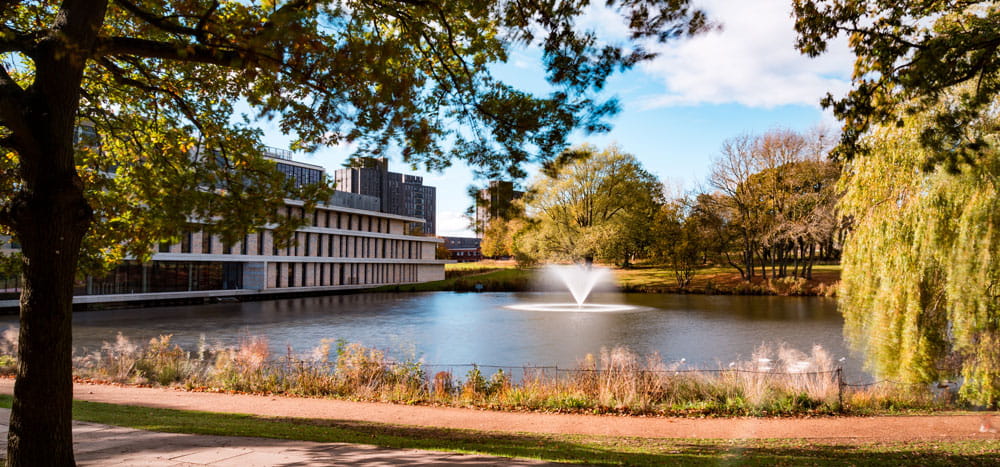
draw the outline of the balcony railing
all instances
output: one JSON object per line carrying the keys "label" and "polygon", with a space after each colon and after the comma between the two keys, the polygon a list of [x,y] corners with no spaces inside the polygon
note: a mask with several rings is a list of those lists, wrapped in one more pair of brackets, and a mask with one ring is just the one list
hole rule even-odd
{"label": "balcony railing", "polygon": [[293,151],[269,146],[265,146],[264,149],[265,156],[289,161],[293,160]]}

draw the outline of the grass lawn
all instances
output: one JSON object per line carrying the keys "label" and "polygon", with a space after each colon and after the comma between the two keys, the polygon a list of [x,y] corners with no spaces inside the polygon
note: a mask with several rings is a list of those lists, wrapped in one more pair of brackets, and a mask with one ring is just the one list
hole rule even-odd
{"label": "grass lawn", "polygon": [[[165,432],[273,438],[326,442],[342,442],[374,445],[392,448],[409,448],[540,459],[549,461],[609,465],[696,465],[730,463],[745,465],[892,465],[907,464],[930,465],[1000,465],[1000,443],[992,441],[844,444],[828,444],[807,440],[690,440],[509,433],[415,427],[360,422],[266,417],[163,409],[74,401],[73,412],[76,420]],[[0,406],[10,408],[12,397],[4,395],[0,397]]]}
{"label": "grass lawn", "polygon": [[[742,280],[738,271],[731,267],[712,267],[698,270],[690,284],[682,290],[678,288],[673,270],[663,265],[641,264],[629,269],[623,269],[602,265],[611,269],[617,286],[626,292],[726,294],[761,295],[829,295],[840,278],[840,265],[814,265],[812,280],[766,281],[759,276],[749,283]],[[482,291],[520,291],[531,290],[537,285],[534,279],[540,269],[517,269],[513,261],[482,261],[470,263],[455,263],[445,265],[446,279],[427,283],[380,287],[370,290],[377,292],[475,291],[477,283],[483,285]]]}
{"label": "grass lawn", "polygon": [[[699,269],[688,286],[684,291],[691,293],[752,294],[766,293],[769,289],[767,282],[758,275],[750,284],[742,280],[738,271],[731,267],[711,267]],[[630,269],[614,269],[613,271],[617,285],[627,291],[664,292],[680,292],[675,277],[674,271],[667,266],[642,264]],[[818,294],[823,290],[819,287],[831,287],[840,280],[841,265],[814,265],[813,270],[813,279],[803,283],[794,289],[788,287],[787,294]],[[785,294],[778,288],[779,294]]]}

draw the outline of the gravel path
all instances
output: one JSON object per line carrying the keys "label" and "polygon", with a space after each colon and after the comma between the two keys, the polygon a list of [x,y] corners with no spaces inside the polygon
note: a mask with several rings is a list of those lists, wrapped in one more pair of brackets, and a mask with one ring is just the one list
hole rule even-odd
{"label": "gravel path", "polygon": [[[73,396],[80,400],[151,407],[274,416],[363,421],[407,425],[512,432],[551,433],[667,438],[740,439],[769,438],[811,439],[846,442],[894,442],[924,440],[1000,440],[1000,434],[982,430],[984,414],[909,416],[788,418],[724,418],[706,419],[549,414],[521,412],[505,412],[469,409],[356,402],[325,399],[190,392],[166,388],[141,388],[76,383]],[[0,383],[0,393],[12,394],[13,380],[4,378]],[[995,427],[1000,425],[1000,416],[990,412]]]}

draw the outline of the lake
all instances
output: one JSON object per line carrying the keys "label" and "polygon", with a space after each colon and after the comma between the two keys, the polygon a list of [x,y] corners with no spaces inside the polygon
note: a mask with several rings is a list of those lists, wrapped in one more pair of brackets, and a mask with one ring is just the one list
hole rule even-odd
{"label": "lake", "polygon": [[[599,353],[602,347],[626,346],[642,354],[657,352],[667,361],[685,360],[689,366],[712,369],[738,359],[749,359],[755,347],[763,343],[784,342],[807,353],[812,346],[819,343],[837,359],[846,357],[843,366],[850,379],[866,378],[858,359],[848,353],[842,335],[843,321],[832,299],[817,297],[718,296],[697,295],[596,293],[588,299],[588,303],[619,303],[636,307],[627,312],[548,312],[512,310],[504,307],[518,303],[572,302],[568,294],[550,292],[528,293],[467,293],[435,292],[409,294],[369,293],[250,302],[74,312],[74,343],[77,354],[98,349],[104,341],[113,341],[119,332],[140,344],[161,334],[173,334],[173,342],[193,352],[203,334],[209,344],[235,345],[246,336],[267,336],[274,356],[285,356],[289,348],[297,355],[307,354],[324,339],[342,339],[381,349],[398,358],[422,358],[426,363],[455,365],[472,363],[503,366],[552,365],[571,369],[582,356]],[[16,325],[16,316],[3,316],[0,327]]]}

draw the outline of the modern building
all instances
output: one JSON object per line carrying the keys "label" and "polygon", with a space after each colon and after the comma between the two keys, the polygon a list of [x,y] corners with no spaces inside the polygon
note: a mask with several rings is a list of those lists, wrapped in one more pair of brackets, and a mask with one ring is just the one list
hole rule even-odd
{"label": "modern building", "polygon": [[481,243],[481,238],[465,237],[441,237],[444,241],[444,245],[449,253],[449,259],[459,262],[475,262],[483,259],[480,245]]}
{"label": "modern building", "polygon": [[[233,244],[224,244],[218,235],[196,228],[182,233],[177,243],[160,245],[149,262],[126,261],[104,277],[88,277],[77,284],[73,303],[91,303],[157,301],[222,297],[245,297],[358,289],[390,284],[414,283],[443,279],[446,260],[435,260],[435,249],[443,240],[428,236],[407,234],[408,226],[422,223],[424,219],[381,212],[379,198],[352,193],[336,192],[329,201],[318,205],[305,226],[298,229],[290,246],[278,248],[270,226],[264,226]],[[326,176],[321,167],[294,161],[289,157],[278,157],[276,152],[268,155],[278,162],[278,169],[303,181]],[[0,308],[16,308],[20,284],[19,278],[0,278]],[[287,200],[280,215],[306,219],[302,201]],[[4,251],[15,251],[8,238],[4,238]]]}
{"label": "modern building", "polygon": [[523,191],[516,190],[512,181],[489,181],[488,187],[479,190],[476,202],[476,213],[475,224],[477,237],[481,238],[489,222],[494,218],[509,219],[515,215],[516,207],[514,201],[521,199],[524,195]]}
{"label": "modern building", "polygon": [[426,235],[434,235],[436,231],[436,187],[423,185],[422,177],[388,171],[388,160],[384,158],[362,158],[355,161],[356,166],[337,170],[333,173],[337,190],[358,194],[376,197],[381,201],[381,212],[422,219],[422,223],[414,223],[408,227],[407,232],[422,233]]}

